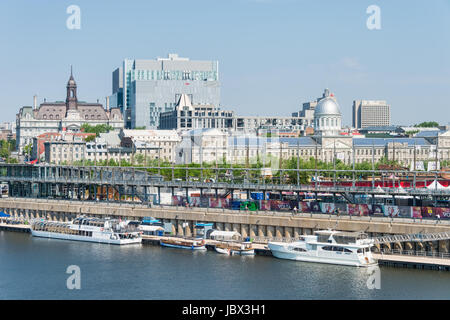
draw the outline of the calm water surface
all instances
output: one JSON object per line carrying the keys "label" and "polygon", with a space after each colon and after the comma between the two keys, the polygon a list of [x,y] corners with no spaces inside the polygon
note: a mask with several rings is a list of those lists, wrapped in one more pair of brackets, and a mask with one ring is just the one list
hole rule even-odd
{"label": "calm water surface", "polygon": [[[380,271],[380,289],[368,289],[367,284],[369,277],[367,269],[290,261],[258,256],[253,257],[225,256],[211,251],[199,252],[145,245],[119,246],[49,239],[35,238],[28,234],[6,232],[0,231],[0,299],[450,299],[450,272],[401,269],[382,267]],[[81,270],[81,290],[68,290],[65,283],[70,275],[65,271],[69,265],[78,265]]]}

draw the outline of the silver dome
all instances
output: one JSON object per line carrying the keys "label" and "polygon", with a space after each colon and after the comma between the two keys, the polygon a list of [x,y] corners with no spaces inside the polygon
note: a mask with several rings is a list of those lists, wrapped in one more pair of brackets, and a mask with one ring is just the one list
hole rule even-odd
{"label": "silver dome", "polygon": [[315,109],[315,111],[314,115],[316,116],[321,115],[339,115],[340,117],[341,113],[338,104],[331,97],[327,97],[320,100]]}

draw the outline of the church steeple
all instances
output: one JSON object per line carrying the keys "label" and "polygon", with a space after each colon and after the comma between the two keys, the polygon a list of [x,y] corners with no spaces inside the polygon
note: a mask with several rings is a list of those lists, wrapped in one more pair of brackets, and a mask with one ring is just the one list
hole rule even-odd
{"label": "church steeple", "polygon": [[73,77],[73,73],[72,66],[71,67],[71,74],[69,80],[67,84],[66,108],[68,110],[76,110],[77,108],[77,86],[75,81]]}

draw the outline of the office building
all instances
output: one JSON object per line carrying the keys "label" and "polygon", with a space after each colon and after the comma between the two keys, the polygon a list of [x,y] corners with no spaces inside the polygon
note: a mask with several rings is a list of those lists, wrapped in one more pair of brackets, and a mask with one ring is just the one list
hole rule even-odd
{"label": "office building", "polygon": [[218,67],[218,61],[196,61],[180,57],[176,54],[169,54],[168,58],[158,58],[154,60],[128,59],[124,60],[122,69],[116,69],[113,73],[113,94],[122,92],[122,106],[127,124],[127,128],[145,127],[147,129],[158,129],[160,112],[173,111],[182,93],[189,95],[193,104],[200,105],[210,105],[219,106],[220,100],[220,87]]}
{"label": "office building", "polygon": [[377,127],[390,126],[391,119],[390,116],[390,107],[385,101],[379,100],[354,100],[353,103],[352,112],[353,116],[352,123],[353,127],[359,129],[369,127]]}
{"label": "office building", "polygon": [[161,113],[159,129],[191,130],[196,129],[214,128],[227,131],[225,130],[233,129],[234,112],[229,110],[222,110],[213,105],[193,105],[189,96],[190,95],[182,94],[174,110]]}

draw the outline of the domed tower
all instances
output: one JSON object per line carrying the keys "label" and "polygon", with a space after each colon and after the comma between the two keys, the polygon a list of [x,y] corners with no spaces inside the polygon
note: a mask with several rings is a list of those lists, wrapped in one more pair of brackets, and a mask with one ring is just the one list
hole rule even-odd
{"label": "domed tower", "polygon": [[77,86],[75,81],[73,77],[72,68],[71,66],[71,74],[69,80],[67,84],[67,89],[66,106],[66,110],[77,110]]}
{"label": "domed tower", "polygon": [[314,127],[316,135],[327,136],[338,136],[342,127],[342,116],[338,105],[335,99],[332,95],[330,96],[329,90],[326,88],[323,97],[318,103],[315,109],[314,118]]}

